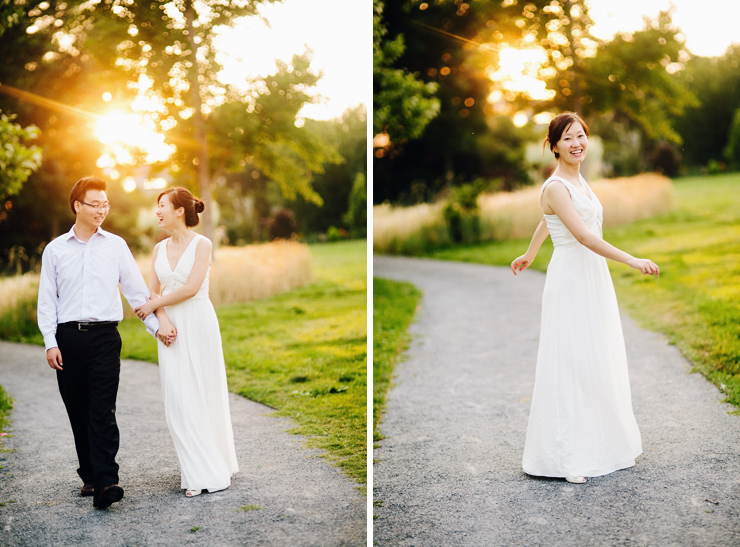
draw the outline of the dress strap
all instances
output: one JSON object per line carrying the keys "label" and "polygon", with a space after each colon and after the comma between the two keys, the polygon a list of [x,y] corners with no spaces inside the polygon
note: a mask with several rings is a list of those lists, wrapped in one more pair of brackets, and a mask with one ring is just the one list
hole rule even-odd
{"label": "dress strap", "polygon": [[564,184],[570,195],[572,200],[572,191],[575,189],[570,182],[560,177],[555,176],[551,176],[543,183],[540,191],[539,198],[539,202],[541,205],[541,199],[543,195],[545,189],[548,184],[555,180],[556,180]]}

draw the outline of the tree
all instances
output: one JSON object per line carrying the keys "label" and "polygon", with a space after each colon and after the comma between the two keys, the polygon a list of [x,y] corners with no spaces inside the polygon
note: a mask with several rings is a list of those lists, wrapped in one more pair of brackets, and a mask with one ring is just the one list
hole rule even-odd
{"label": "tree", "polygon": [[[0,113],[0,198],[7,197],[17,194],[31,173],[37,169],[41,163],[42,149],[36,145],[26,146],[26,142],[33,141],[38,135],[38,128],[31,126],[24,128],[12,122],[15,116],[8,116]],[[0,212],[0,223],[4,219]]]}
{"label": "tree", "polygon": [[341,118],[330,120],[307,120],[306,127],[321,139],[336,148],[343,161],[326,165],[325,173],[319,173],[314,176],[313,187],[322,199],[323,203],[320,207],[299,196],[294,200],[289,200],[285,205],[295,212],[300,232],[306,234],[325,233],[330,226],[352,228],[342,219],[349,207],[353,183],[359,175],[367,177],[367,112],[365,106],[350,108],[342,114]]}
{"label": "tree", "polygon": [[376,135],[384,134],[386,138],[381,138],[381,150],[393,143],[419,137],[427,125],[439,112],[439,100],[433,96],[437,88],[436,84],[432,82],[425,83],[404,68],[393,68],[394,63],[399,59],[405,50],[403,34],[398,34],[392,39],[386,38],[387,30],[382,21],[384,3],[380,0],[374,0],[373,11],[373,74],[374,96],[373,128]]}
{"label": "tree", "polygon": [[343,218],[345,224],[350,228],[353,235],[361,237],[365,237],[367,233],[367,185],[364,173],[357,173],[349,198],[349,204],[348,209]]}
{"label": "tree", "polygon": [[[147,115],[164,131],[169,129],[169,141],[177,146],[178,179],[193,181],[206,205],[203,222],[206,235],[213,237],[213,225],[211,201],[213,170],[218,168],[223,155],[211,142],[212,113],[228,105],[248,110],[253,106],[251,96],[256,92],[267,104],[272,84],[279,85],[275,79],[255,82],[248,93],[222,85],[217,78],[220,66],[216,60],[213,29],[218,25],[228,25],[239,17],[254,15],[260,2],[249,0],[226,1],[222,0],[177,0],[173,2],[132,2],[128,0],[107,0],[99,3],[85,3],[68,10],[64,29],[74,40],[75,47],[96,59],[100,66],[100,73],[122,74],[128,80],[129,87],[112,91],[119,99],[131,100],[132,94],[150,101],[151,107]],[[309,165],[309,170],[319,170],[318,162],[303,153],[313,146],[304,141],[297,147],[282,140],[273,142],[259,141],[263,173],[275,178],[288,198],[297,193],[311,200],[318,200],[317,195],[311,190],[310,177],[296,176],[296,161],[281,163],[276,161],[279,154],[285,153]],[[303,76],[304,85],[313,86],[307,66],[300,65],[294,72]],[[284,66],[279,69],[280,74],[290,73],[290,67]],[[286,97],[277,96],[271,101],[276,104]],[[307,93],[301,93],[304,103],[310,99]],[[221,124],[233,119],[221,116]],[[235,120],[230,127],[236,131]],[[216,165],[210,160],[217,156]]]}
{"label": "tree", "polygon": [[392,43],[402,34],[404,50],[394,63],[424,82],[435,84],[440,107],[438,115],[431,120],[421,136],[386,151],[374,159],[374,201],[381,202],[388,199],[409,202],[431,199],[446,187],[466,183],[481,177],[505,179],[508,187],[527,182],[526,167],[513,158],[518,154],[499,155],[494,162],[487,156],[480,154],[482,138],[487,138],[490,145],[499,136],[502,125],[497,116],[514,114],[508,101],[491,101],[491,94],[501,82],[494,80],[503,49],[525,43],[526,34],[534,27],[543,25],[556,16],[548,12],[533,18],[525,15],[542,10],[553,2],[540,0],[522,3],[487,0],[461,3],[450,0],[428,2],[414,1],[386,3],[383,13],[383,21],[387,29],[384,40]]}
{"label": "tree", "polygon": [[735,110],[740,107],[740,43],[729,47],[724,55],[715,58],[693,57],[687,61],[684,73],[685,85],[698,99],[698,103],[690,107],[679,117],[675,117],[675,128],[682,138],[683,143],[681,149],[682,154],[689,165],[705,167],[710,161],[721,162],[724,158],[722,150],[726,147]]}

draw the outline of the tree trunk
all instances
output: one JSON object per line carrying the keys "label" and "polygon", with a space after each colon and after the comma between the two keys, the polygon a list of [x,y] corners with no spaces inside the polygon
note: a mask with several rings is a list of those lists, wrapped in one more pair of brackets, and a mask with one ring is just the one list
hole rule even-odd
{"label": "tree trunk", "polygon": [[218,242],[215,239],[215,231],[209,167],[209,158],[207,137],[202,110],[202,102],[198,77],[197,45],[195,41],[195,30],[193,22],[196,18],[192,0],[185,0],[185,16],[187,23],[188,37],[191,53],[191,66],[188,71],[191,97],[191,105],[194,110],[192,118],[194,137],[197,147],[197,163],[196,178],[201,199],[205,205],[202,221],[203,234],[214,243],[214,252]]}

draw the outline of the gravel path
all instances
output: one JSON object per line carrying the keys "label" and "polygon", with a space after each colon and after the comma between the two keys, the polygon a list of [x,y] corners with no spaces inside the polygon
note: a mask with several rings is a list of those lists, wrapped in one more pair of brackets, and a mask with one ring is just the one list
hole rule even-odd
{"label": "gravel path", "polygon": [[413,340],[405,361],[398,364],[381,429],[387,437],[375,452],[374,478],[375,502],[374,543],[383,546],[657,546],[740,546],[740,417],[727,414],[733,407],[720,402],[723,396],[699,374],[689,374],[689,362],[661,336],[638,328],[623,315],[635,415],[642,434],[644,452],[634,468],[589,480],[586,485],[571,485],[562,480],[530,478],[520,470],[534,376],[544,275],[528,271],[515,278],[509,269],[459,263],[375,256],[374,276],[413,282],[423,293],[422,305],[411,328]]}
{"label": "gravel path", "polygon": [[[158,368],[150,363],[123,361],[117,413],[122,442],[118,457],[121,484],[125,490],[125,498],[107,510],[94,510],[91,499],[78,496],[81,483],[75,471],[77,467],[71,431],[53,373],[46,363],[43,348],[0,342],[0,382],[16,400],[12,418],[13,437],[3,443],[14,452],[0,454],[0,521],[0,546],[75,546],[84,544],[112,546],[143,546],[196,544],[212,546],[361,546],[366,544],[366,501],[354,483],[304,445],[304,438],[286,433],[292,425],[289,420],[273,416],[271,409],[232,394],[230,404],[240,471],[230,489],[188,500],[180,489],[179,467],[164,416]],[[246,511],[240,508],[250,505],[262,508]]]}

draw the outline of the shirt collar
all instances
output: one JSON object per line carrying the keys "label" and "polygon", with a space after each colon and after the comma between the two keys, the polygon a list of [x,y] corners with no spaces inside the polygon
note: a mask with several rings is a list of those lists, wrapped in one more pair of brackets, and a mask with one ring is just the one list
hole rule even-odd
{"label": "shirt collar", "polygon": [[[92,236],[99,235],[106,237],[110,235],[110,233],[106,231],[102,230],[102,228],[98,227],[96,231],[92,234],[94,235]],[[67,233],[65,238],[70,239],[75,238],[76,240],[76,235],[74,231],[74,224]]]}

